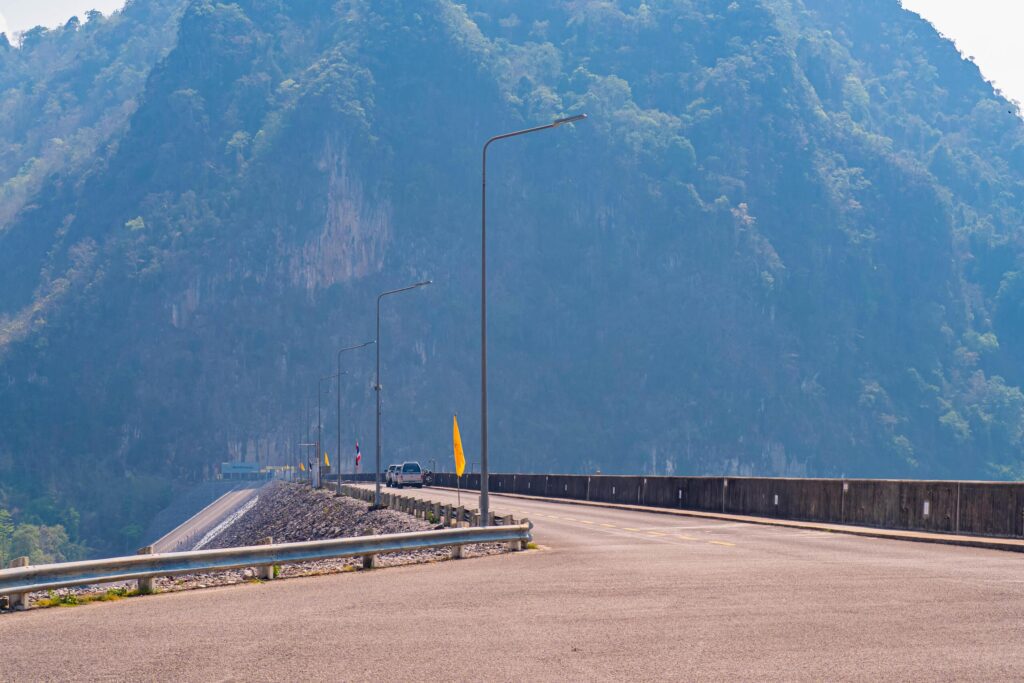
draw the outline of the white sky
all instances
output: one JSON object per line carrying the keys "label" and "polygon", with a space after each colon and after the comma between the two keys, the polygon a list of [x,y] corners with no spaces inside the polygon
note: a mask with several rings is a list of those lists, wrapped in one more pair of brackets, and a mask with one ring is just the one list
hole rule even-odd
{"label": "white sky", "polygon": [[[986,78],[990,79],[1012,99],[1024,102],[1024,69],[1020,68],[1024,61],[1024,40],[1020,39],[1021,28],[1024,24],[1024,0],[902,0],[903,7],[920,14],[931,22],[946,36],[952,38],[965,55],[973,55]],[[19,32],[40,24],[52,27],[60,25],[73,15],[83,17],[86,10],[95,9],[107,14],[122,7],[126,0],[0,0],[0,32]]]}
{"label": "white sky", "polygon": [[64,24],[70,17],[76,15],[84,20],[85,12],[95,9],[107,14],[124,6],[126,0],[0,0],[0,32],[13,33],[23,31],[38,25],[53,27]]}
{"label": "white sky", "polygon": [[901,0],[904,7],[925,17],[943,34],[954,41],[964,55],[972,56],[986,78],[992,81],[1011,99],[1024,103],[1024,72],[1020,68],[1024,61],[1024,43],[1021,39],[1021,28],[1024,23],[1024,0]]}

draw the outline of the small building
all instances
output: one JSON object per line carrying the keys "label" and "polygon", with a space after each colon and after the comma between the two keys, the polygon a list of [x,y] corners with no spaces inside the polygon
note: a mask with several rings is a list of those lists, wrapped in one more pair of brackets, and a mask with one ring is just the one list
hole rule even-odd
{"label": "small building", "polygon": [[252,462],[222,462],[220,468],[221,478],[232,480],[257,480],[263,478],[264,476],[258,463]]}

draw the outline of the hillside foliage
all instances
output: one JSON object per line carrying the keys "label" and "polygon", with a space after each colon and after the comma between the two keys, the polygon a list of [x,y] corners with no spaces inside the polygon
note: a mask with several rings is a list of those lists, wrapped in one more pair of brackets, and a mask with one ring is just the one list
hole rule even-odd
{"label": "hillside foliage", "polygon": [[[209,476],[215,463],[233,458],[289,463],[316,425],[317,378],[333,373],[336,349],[372,338],[375,294],[429,276],[433,287],[386,301],[382,336],[386,460],[450,461],[450,415],[458,412],[470,462],[478,449],[480,145],[493,134],[585,111],[588,122],[494,145],[489,164],[491,451],[494,470],[1014,479],[1024,474],[1024,129],[1018,111],[933,27],[892,0],[601,0],[485,1],[132,0],[122,14],[26,35],[19,49],[0,44],[0,455],[0,505],[36,524],[65,526],[69,541],[100,551],[139,543],[144,522],[185,483]],[[342,459],[358,438],[373,465],[372,350],[344,356]],[[324,390],[325,441],[335,459],[334,394]],[[62,517],[81,511],[73,532]]]}

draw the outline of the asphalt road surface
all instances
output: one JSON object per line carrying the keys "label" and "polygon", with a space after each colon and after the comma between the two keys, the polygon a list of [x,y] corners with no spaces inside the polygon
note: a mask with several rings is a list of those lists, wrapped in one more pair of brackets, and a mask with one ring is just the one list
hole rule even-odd
{"label": "asphalt road surface", "polygon": [[154,543],[154,552],[160,553],[191,549],[206,534],[256,495],[257,495],[262,485],[242,484],[239,488],[229,491]]}
{"label": "asphalt road surface", "polygon": [[[1007,680],[1024,678],[1024,559],[1017,553],[866,538],[811,531],[492,496],[492,509],[533,519],[539,550],[481,558],[162,595],[70,608],[0,615],[0,678],[7,680],[71,679],[188,680],[705,680]],[[412,493],[443,502],[455,499],[455,492],[427,489]],[[476,495],[464,493],[463,501],[475,508]]]}

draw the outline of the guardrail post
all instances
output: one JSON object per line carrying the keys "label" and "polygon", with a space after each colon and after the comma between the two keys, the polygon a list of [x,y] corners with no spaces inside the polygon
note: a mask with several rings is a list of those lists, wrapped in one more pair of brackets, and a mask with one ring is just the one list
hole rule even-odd
{"label": "guardrail post", "polygon": [[451,559],[455,560],[462,559],[463,555],[463,546],[458,544],[452,546],[451,555]]}
{"label": "guardrail post", "polygon": [[471,514],[470,526],[475,527],[480,526],[480,515],[479,510],[474,509]]}
{"label": "guardrail post", "polygon": [[497,519],[496,514],[493,510],[488,512],[488,526],[495,526],[497,523]]}
{"label": "guardrail post", "polygon": [[450,504],[445,504],[444,509],[444,523],[445,527],[452,527],[453,506]]}
{"label": "guardrail post", "polygon": [[[273,563],[268,565],[261,565],[256,568],[256,577],[261,580],[268,581],[274,579],[274,567]],[[269,536],[262,539],[259,543],[259,545],[273,545],[273,537]]]}
{"label": "guardrail post", "polygon": [[[509,541],[507,544],[507,549],[513,552],[517,551],[521,549],[521,542],[517,540],[515,541]],[[505,526],[510,526],[514,524],[513,516],[510,514],[502,518],[501,524]]]}
{"label": "guardrail post", "polygon": [[[144,595],[151,594],[156,592],[155,581],[155,577],[150,577],[146,578],[141,578],[137,580],[137,589],[139,594]],[[147,546],[140,548],[137,552],[138,555],[144,555],[153,554],[153,546]]]}
{"label": "guardrail post", "polygon": [[432,509],[433,514],[435,518],[435,523],[440,523],[441,517],[441,504],[438,502],[433,504]]}
{"label": "guardrail post", "polygon": [[[362,568],[365,570],[374,569],[376,565],[376,554],[368,554],[362,556]],[[372,532],[366,531],[361,535],[368,536],[373,535]]]}
{"label": "guardrail post", "polygon": [[[9,595],[9,601],[8,605],[10,609],[19,611],[27,609],[29,601],[29,593],[15,593]],[[9,568],[26,567],[30,565],[30,559],[26,556],[22,556],[10,561]]]}
{"label": "guardrail post", "polygon": [[[524,539],[520,541],[520,550],[524,551],[528,549],[528,543],[530,542]],[[531,525],[531,521],[527,518],[522,518],[519,522],[528,526],[529,528]]]}

